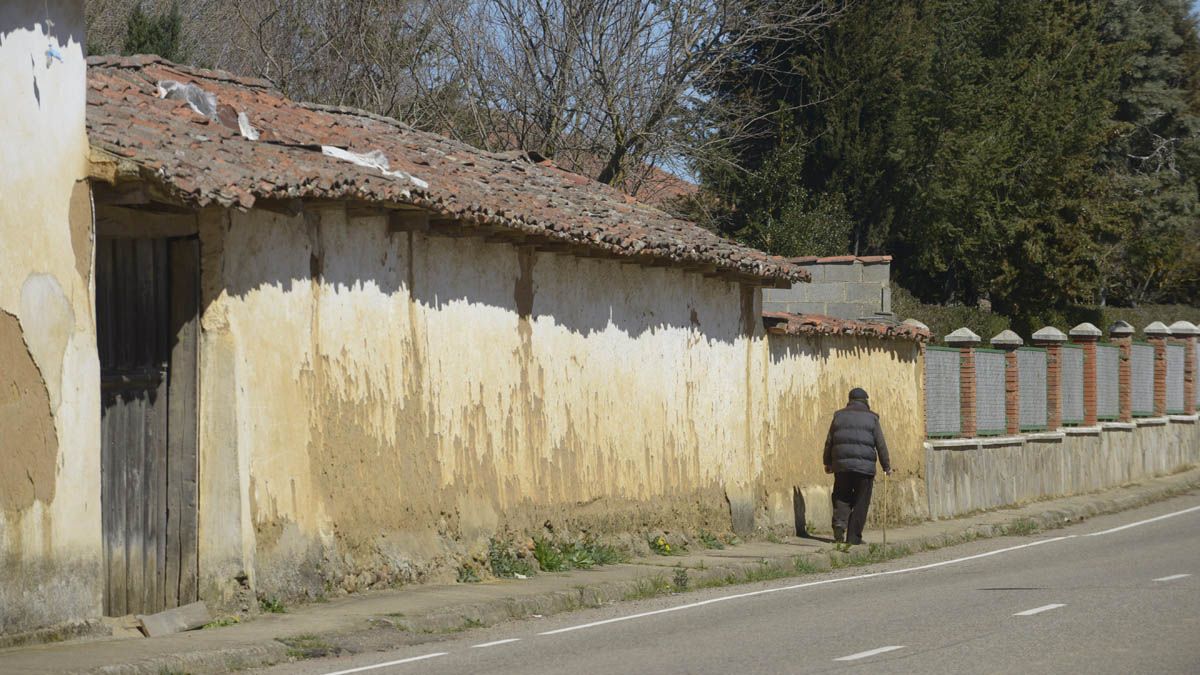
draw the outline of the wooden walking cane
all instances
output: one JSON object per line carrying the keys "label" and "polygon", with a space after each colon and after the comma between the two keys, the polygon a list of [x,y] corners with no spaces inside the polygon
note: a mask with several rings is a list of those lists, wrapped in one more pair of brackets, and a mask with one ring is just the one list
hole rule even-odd
{"label": "wooden walking cane", "polygon": [[883,511],[883,521],[882,534],[883,546],[886,547],[887,543],[887,528],[888,512],[889,484],[890,474],[885,471],[884,488]]}

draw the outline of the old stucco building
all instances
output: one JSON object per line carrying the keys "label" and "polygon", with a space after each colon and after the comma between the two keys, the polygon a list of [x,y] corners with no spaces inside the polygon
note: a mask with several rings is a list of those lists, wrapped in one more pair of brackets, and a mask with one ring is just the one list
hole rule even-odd
{"label": "old stucco building", "polygon": [[4,140],[0,169],[0,632],[10,632],[99,614],[101,517],[98,481],[100,466],[100,391],[92,297],[92,219],[88,183],[82,2],[13,1],[0,4],[0,140]]}
{"label": "old stucco building", "polygon": [[[723,240],[589,180],[522,156],[490,154],[365,113],[292,102],[260,81],[173,65],[151,57],[92,60],[87,72],[87,131],[92,151],[83,149],[83,58],[76,50],[70,84],[78,114],[52,126],[78,129],[72,170],[51,182],[4,174],[4,190],[47,191],[45,206],[4,214],[0,349],[32,355],[23,386],[46,399],[22,396],[12,415],[48,440],[34,454],[9,454],[14,469],[44,477],[37,490],[5,493],[0,544],[19,572],[0,578],[4,632],[168,606],[199,597],[220,606],[249,593],[298,596],[427,580],[451,580],[460,562],[481,556],[497,533],[535,532],[548,522],[563,531],[613,534],[656,529],[791,527],[800,502],[813,522],[828,518],[828,488],[818,460],[826,425],[851,385],[869,387],[888,423],[907,517],[922,516],[920,373],[922,331],[902,327],[762,315],[761,289],[806,281],[802,268]],[[10,247],[31,235],[16,224],[29,213],[41,220],[43,245]],[[48,269],[62,293],[45,291],[25,280]],[[57,297],[73,321],[65,331],[45,308]],[[34,606],[50,587],[70,601],[41,611]],[[36,111],[27,100],[23,114],[0,116],[3,125],[29,124]]]}

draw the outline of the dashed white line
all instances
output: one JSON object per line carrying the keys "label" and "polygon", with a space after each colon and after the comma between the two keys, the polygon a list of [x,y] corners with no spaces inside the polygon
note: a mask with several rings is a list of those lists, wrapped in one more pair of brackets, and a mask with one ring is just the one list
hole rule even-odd
{"label": "dashed white line", "polygon": [[473,645],[470,648],[484,648],[506,644],[520,641],[520,638],[510,638],[508,639],[504,639]]}
{"label": "dashed white line", "polygon": [[[551,635],[699,607],[724,601],[835,583],[921,571],[983,558],[1082,536],[1100,536],[1200,510],[1200,506],[1190,508],[1084,535],[1068,535],[1046,539],[949,560],[906,568],[816,581],[723,596],[688,604],[582,624],[544,632],[538,635]],[[448,652],[437,652],[414,657],[328,673],[324,675],[346,675],[445,656]],[[889,646],[834,659],[838,661],[850,661],[904,648],[903,646]],[[1013,616],[1028,616],[1065,606],[1064,604],[1052,604],[1018,613]],[[474,645],[476,649],[519,641],[519,637]],[[1178,574],[1160,578],[1154,581],[1168,581],[1191,576],[1190,574]]]}
{"label": "dashed white line", "polygon": [[1200,510],[1200,506],[1190,508],[1127,524],[1101,531],[1090,533],[1083,536],[1096,536],[1105,535],[1146,524],[1181,515]]}
{"label": "dashed white line", "polygon": [[902,649],[905,647],[903,646],[887,646],[833,659],[835,661],[851,661],[866,658],[880,654]]}
{"label": "dashed white line", "polygon": [[1184,578],[1192,576],[1191,574],[1183,573],[1163,577],[1154,579],[1153,581],[1162,582],[1171,581]]}
{"label": "dashed white line", "polygon": [[447,652],[438,652],[423,655],[360,667],[327,673],[324,675],[346,675],[397,665],[425,660],[447,655]]}
{"label": "dashed white line", "polygon": [[1030,616],[1055,609],[1060,608],[1065,606],[1065,604],[1059,603],[1054,603],[1016,613],[1012,616]]}

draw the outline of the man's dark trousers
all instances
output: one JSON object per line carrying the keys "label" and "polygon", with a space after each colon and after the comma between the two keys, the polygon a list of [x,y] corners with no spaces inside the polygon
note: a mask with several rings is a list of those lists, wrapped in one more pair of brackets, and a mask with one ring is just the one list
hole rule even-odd
{"label": "man's dark trousers", "polygon": [[833,505],[833,526],[835,533],[845,531],[845,542],[849,544],[861,544],[872,492],[874,476],[851,471],[835,473],[835,477],[832,495]]}

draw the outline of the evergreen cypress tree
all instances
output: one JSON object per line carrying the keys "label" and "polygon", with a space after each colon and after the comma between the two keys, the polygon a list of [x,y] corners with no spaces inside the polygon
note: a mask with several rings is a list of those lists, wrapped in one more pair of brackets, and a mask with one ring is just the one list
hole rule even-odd
{"label": "evergreen cypress tree", "polygon": [[125,40],[122,51],[123,55],[144,54],[156,54],[172,61],[184,61],[182,45],[182,19],[177,1],[172,3],[166,11],[153,15],[147,13],[140,2],[131,11],[127,19],[127,27]]}
{"label": "evergreen cypress tree", "polygon": [[[971,303],[987,298],[995,310],[1031,324],[1076,303],[1090,303],[1102,294],[1128,302],[1138,273],[1149,297],[1195,298],[1198,240],[1196,123],[1200,57],[1194,23],[1183,0],[861,0],[830,28],[805,43],[763,41],[741,57],[742,71],[708,85],[707,93],[726,108],[741,102],[778,113],[760,118],[754,138],[728,143],[724,160],[700,167],[702,183],[725,208],[717,211],[716,228],[786,254],[829,252],[807,249],[820,229],[845,232],[839,252],[895,253],[893,268],[900,282],[926,301]],[[767,71],[757,66],[783,53],[788,67]]]}

